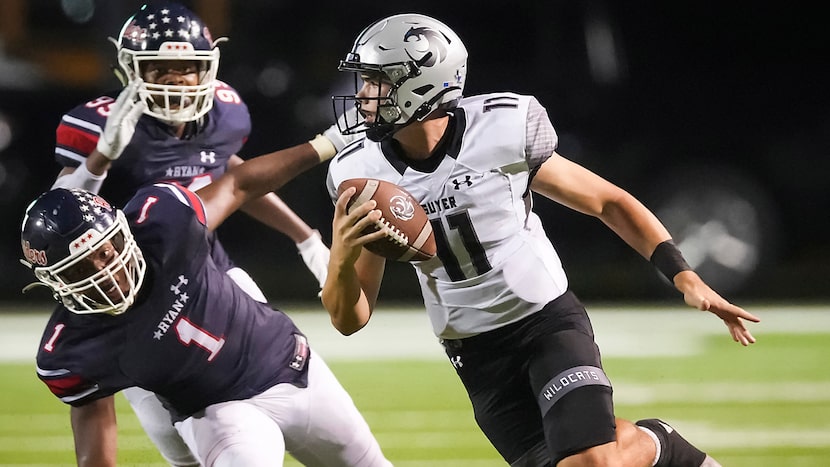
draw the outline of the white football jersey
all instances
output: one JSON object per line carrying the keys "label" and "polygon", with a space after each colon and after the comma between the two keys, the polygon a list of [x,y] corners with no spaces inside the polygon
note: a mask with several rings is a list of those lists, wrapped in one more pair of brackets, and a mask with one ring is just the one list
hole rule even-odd
{"label": "white football jersey", "polygon": [[557,136],[545,110],[534,97],[508,93],[492,93],[462,99],[454,112],[453,122],[436,154],[426,161],[405,161],[396,155],[396,142],[390,138],[379,143],[364,139],[348,146],[330,162],[327,183],[333,201],[340,183],[349,178],[373,178],[389,181],[409,191],[425,209],[432,224],[438,249],[436,257],[427,261],[412,263],[417,272],[425,305],[437,337],[453,339],[467,337],[508,324],[536,312],[567,290],[567,279],[556,251],[544,232],[538,216],[531,211],[532,201],[529,186],[532,172],[551,156],[557,145]]}

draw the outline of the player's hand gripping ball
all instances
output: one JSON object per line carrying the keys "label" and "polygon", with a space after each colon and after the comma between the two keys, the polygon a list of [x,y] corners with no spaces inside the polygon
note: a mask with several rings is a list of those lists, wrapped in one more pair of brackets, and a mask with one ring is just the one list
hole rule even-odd
{"label": "player's hand gripping ball", "polygon": [[404,262],[428,260],[436,254],[436,243],[428,216],[419,203],[404,189],[387,181],[363,178],[356,178],[343,181],[338,188],[338,196],[350,187],[356,187],[356,192],[347,204],[347,211],[354,205],[359,205],[371,199],[375,200],[383,216],[372,226],[363,232],[367,233],[381,230],[386,233],[385,238],[368,243],[364,247],[370,251],[391,260]]}

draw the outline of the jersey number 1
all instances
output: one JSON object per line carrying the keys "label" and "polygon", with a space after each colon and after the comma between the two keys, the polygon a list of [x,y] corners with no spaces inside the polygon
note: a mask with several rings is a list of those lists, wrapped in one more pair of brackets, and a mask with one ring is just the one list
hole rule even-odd
{"label": "jersey number 1", "polygon": [[210,353],[207,361],[212,361],[222,348],[225,342],[225,338],[218,338],[192,323],[183,317],[175,324],[175,329],[180,342],[187,346],[194,344],[204,349]]}

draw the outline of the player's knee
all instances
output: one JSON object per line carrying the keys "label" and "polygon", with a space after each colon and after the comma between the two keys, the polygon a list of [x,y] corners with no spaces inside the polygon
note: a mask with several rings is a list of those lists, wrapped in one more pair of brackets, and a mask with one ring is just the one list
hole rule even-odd
{"label": "player's knee", "polygon": [[140,388],[134,387],[123,390],[123,394],[130,404],[143,429],[167,463],[174,467],[188,467],[199,466],[198,462],[173,425],[170,414],[163,406],[155,394]]}
{"label": "player's knee", "polygon": [[541,442],[529,449],[517,459],[510,461],[510,467],[548,467],[550,464],[550,458],[547,449],[546,443]]}
{"label": "player's knee", "polygon": [[557,465],[562,466],[604,466],[651,465],[655,457],[655,451],[654,444],[650,438],[629,421],[617,419],[616,440],[603,444],[590,447],[567,458]]}
{"label": "player's knee", "polygon": [[198,416],[190,417],[177,426],[198,456],[206,466],[248,466],[252,467],[280,465],[286,450],[284,436],[278,424],[267,415],[252,405],[235,401],[211,405]]}
{"label": "player's knee", "polygon": [[611,397],[611,388],[606,386],[585,386],[572,391],[554,404],[543,419],[545,436],[554,462],[578,453],[588,460],[602,452],[589,451],[591,448],[609,443],[616,440],[616,428]]}

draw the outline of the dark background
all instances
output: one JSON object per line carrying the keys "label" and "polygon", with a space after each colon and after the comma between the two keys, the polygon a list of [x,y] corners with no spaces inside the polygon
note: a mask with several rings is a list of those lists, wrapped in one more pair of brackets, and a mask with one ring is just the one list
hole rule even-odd
{"label": "dark background", "polygon": [[[249,157],[305,141],[334,121],[329,96],[351,92],[351,77],[338,75],[336,67],[358,33],[374,20],[392,13],[419,11],[445,21],[462,37],[470,54],[465,94],[509,90],[535,95],[547,109],[560,137],[560,152],[629,190],[661,216],[705,279],[733,300],[812,301],[830,298],[827,263],[830,258],[830,198],[826,180],[830,170],[830,113],[827,30],[819,13],[790,7],[737,2],[711,6],[698,2],[523,1],[501,2],[323,2],[202,0],[184,3],[206,20],[215,37],[225,35],[219,77],[236,88],[249,106],[255,127],[240,156]],[[59,169],[53,158],[54,131],[63,112],[119,85],[108,71],[116,53],[105,37],[116,36],[123,22],[143,2],[76,0],[4,0],[0,13],[0,205],[5,220],[0,228],[0,299],[17,300],[31,275],[19,262],[19,224],[27,203],[51,185]],[[584,298],[615,300],[677,298],[651,267],[599,222],[537,197],[537,208],[569,274],[573,288]],[[219,229],[230,255],[253,276],[273,301],[314,299],[318,287],[289,240],[238,213]],[[329,241],[332,207],[324,188],[325,165],[294,179],[278,194]],[[392,264],[384,282],[383,298],[409,300],[419,298],[413,272],[407,265]]]}

